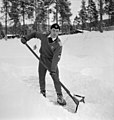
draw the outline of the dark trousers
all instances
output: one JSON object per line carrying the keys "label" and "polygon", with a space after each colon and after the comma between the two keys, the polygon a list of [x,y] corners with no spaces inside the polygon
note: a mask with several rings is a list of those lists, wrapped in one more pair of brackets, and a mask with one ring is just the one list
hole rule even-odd
{"label": "dark trousers", "polygon": [[[39,81],[40,89],[41,91],[45,91],[46,86],[44,85],[46,85],[45,78],[47,70],[39,61],[39,66],[38,70],[39,74]],[[59,82],[59,71],[57,66],[56,72],[56,76],[52,77],[54,84],[55,89],[57,94],[60,95],[62,95],[61,86]],[[40,56],[41,61],[47,66],[50,71],[51,67],[52,60],[48,58]]]}

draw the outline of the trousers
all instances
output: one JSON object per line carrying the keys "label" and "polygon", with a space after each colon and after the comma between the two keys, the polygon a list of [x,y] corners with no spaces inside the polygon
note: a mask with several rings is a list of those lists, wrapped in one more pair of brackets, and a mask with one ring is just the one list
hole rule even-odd
{"label": "trousers", "polygon": [[[46,75],[47,69],[43,66],[41,62],[39,62],[38,72],[39,74],[39,79],[40,91],[45,91],[46,85],[45,77]],[[58,65],[56,71],[56,76],[54,77],[52,77],[54,84],[54,85],[57,95],[62,95],[61,84],[60,86],[59,79],[59,72]],[[52,59],[40,56],[40,60],[47,66],[50,71],[51,71],[51,69]]]}

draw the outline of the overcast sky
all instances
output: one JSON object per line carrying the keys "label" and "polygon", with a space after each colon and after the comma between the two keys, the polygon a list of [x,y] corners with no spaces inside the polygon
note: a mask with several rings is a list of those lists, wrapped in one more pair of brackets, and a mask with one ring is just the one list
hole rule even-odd
{"label": "overcast sky", "polygon": [[[83,0],[69,0],[71,3],[71,13],[72,11],[71,21],[73,21],[73,20],[78,13],[81,8],[81,1]],[[86,5],[88,0],[84,0],[86,1]],[[93,0],[95,1],[97,0]]]}
{"label": "overcast sky", "polygon": [[78,12],[81,8],[81,0],[69,0],[71,3],[71,9],[72,15],[71,20],[75,19],[74,18],[78,13]]}

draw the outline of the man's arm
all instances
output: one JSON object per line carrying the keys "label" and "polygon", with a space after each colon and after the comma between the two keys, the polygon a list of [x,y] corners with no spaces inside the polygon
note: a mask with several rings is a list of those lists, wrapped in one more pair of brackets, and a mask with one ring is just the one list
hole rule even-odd
{"label": "man's arm", "polygon": [[30,34],[25,36],[26,40],[28,41],[33,38],[37,38],[41,39],[42,35],[42,34],[35,31]]}
{"label": "man's arm", "polygon": [[42,35],[41,33],[38,33],[35,31],[33,32],[32,33],[21,38],[21,42],[24,44],[26,44],[26,42],[33,38],[39,38],[41,41]]}

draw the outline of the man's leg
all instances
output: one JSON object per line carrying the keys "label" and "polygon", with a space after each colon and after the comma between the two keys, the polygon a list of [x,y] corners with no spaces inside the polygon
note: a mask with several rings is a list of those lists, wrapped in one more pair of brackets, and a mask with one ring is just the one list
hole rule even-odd
{"label": "man's leg", "polygon": [[53,76],[54,85],[57,93],[57,102],[61,105],[66,105],[66,102],[64,98],[63,97],[62,90],[61,89],[61,85],[59,81],[59,73],[58,66],[56,72],[55,76]]}
{"label": "man's leg", "polygon": [[[62,95],[61,84],[60,86],[59,79],[59,73],[58,66],[56,72],[55,76],[52,76],[54,84],[55,89],[57,94],[58,94]],[[52,60],[51,60],[47,58],[48,59],[45,59],[44,63],[45,63],[49,70],[51,71],[51,68]]]}
{"label": "man's leg", "polygon": [[45,96],[46,96],[45,89],[45,81],[46,71],[47,71],[45,67],[39,62],[39,69],[38,70],[39,74],[39,78],[40,92]]}
{"label": "man's leg", "polygon": [[62,95],[61,84],[60,86],[59,79],[59,71],[57,66],[56,74],[53,78],[55,89],[57,93],[57,95]]}

